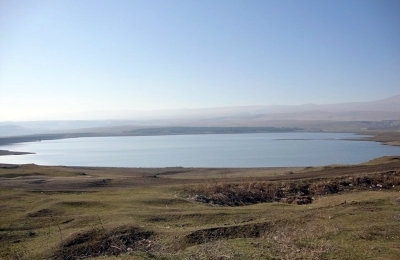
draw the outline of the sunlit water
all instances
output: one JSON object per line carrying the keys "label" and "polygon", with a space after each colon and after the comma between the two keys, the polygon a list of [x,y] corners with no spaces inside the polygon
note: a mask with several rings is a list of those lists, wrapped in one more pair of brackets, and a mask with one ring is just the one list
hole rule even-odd
{"label": "sunlit water", "polygon": [[344,140],[351,138],[359,138],[360,136],[344,133],[259,133],[255,134],[226,134],[163,136],[101,137],[68,139],[34,142],[0,146],[1,150],[6,150],[32,152],[37,154],[10,156],[0,156],[0,163],[32,163],[44,165],[93,166],[138,167],[167,167],[172,166],[195,167],[267,167],[290,166],[318,166],[332,164],[351,164],[364,162],[374,158],[386,155],[400,155],[400,147],[385,146],[375,142]]}

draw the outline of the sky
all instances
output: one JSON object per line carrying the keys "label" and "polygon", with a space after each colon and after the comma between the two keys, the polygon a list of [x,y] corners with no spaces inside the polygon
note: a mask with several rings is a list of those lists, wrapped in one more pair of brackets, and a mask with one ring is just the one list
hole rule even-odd
{"label": "sky", "polygon": [[312,103],[321,104],[375,100],[400,94],[400,2],[396,0],[346,0],[306,1],[284,0],[115,0],[35,0],[0,0],[0,121],[63,119],[90,119],[91,112],[118,111],[125,113],[150,110],[281,104],[287,105]]}

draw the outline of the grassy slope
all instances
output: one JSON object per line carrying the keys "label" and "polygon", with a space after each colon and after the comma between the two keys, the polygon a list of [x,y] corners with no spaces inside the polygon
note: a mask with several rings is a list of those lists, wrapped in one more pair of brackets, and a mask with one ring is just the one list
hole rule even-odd
{"label": "grassy slope", "polygon": [[[265,203],[236,207],[216,206],[195,201],[182,191],[200,185],[207,187],[223,183],[241,183],[273,180],[284,181],[296,175],[295,181],[314,179],[326,181],[341,175],[349,176],[387,171],[400,171],[400,165],[397,159],[385,158],[360,166],[314,168],[310,169],[231,169],[138,169],[45,167],[29,165],[6,169],[0,168],[0,259],[52,259],[57,255],[66,259],[73,259],[73,247],[60,247],[88,235],[92,243],[107,236],[116,235],[116,244],[110,245],[113,252],[125,251],[121,242],[121,227],[134,227],[140,230],[154,232],[149,238],[136,241],[132,250],[119,255],[117,259],[397,259],[400,254],[400,191],[398,186],[388,190],[364,189],[342,192],[332,195],[315,197],[312,204],[302,205],[279,203]],[[116,259],[112,256],[101,256],[97,259]],[[96,255],[92,249],[88,254]]]}

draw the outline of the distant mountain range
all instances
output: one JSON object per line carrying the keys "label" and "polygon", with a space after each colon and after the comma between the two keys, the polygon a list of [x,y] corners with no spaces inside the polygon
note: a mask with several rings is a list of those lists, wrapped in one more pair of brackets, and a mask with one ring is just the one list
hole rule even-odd
{"label": "distant mountain range", "polygon": [[[115,112],[105,111],[100,111],[96,113],[87,114],[87,117],[96,120],[60,120],[13,122],[0,122],[0,136],[24,135],[42,133],[77,132],[105,132],[109,133],[130,131],[136,129],[152,127],[180,126],[211,127],[249,126],[276,127],[301,127],[314,130],[323,129],[329,125],[328,129],[340,130],[340,126],[352,126],[358,129],[374,127],[392,127],[396,128],[400,118],[400,95],[379,100],[367,102],[352,102],[332,104],[275,105],[226,107],[194,109],[183,109],[148,111],[119,111]],[[391,121],[381,124],[376,124],[380,121]]]}
{"label": "distant mountain range", "polygon": [[372,121],[385,120],[400,119],[400,95],[379,100],[366,102],[352,102],[332,104],[314,104],[292,105],[276,105],[254,106],[215,107],[214,108],[182,109],[158,110],[150,111],[100,111],[92,115],[96,118],[128,120],[159,120],[182,119],[194,119],[205,118],[209,119],[223,117],[264,117],[268,120],[280,120],[284,119],[291,120],[308,120],[312,119],[317,120],[374,120]]}

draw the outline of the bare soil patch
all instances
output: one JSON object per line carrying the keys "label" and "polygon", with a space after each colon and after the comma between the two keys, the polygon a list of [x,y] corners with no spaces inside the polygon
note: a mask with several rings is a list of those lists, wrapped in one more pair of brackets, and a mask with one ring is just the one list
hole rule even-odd
{"label": "bare soil patch", "polygon": [[378,173],[373,173],[358,175],[352,175],[343,177],[329,178],[310,179],[302,181],[269,182],[267,181],[231,183],[221,183],[201,185],[189,187],[184,191],[196,201],[200,202],[226,206],[240,206],[268,202],[277,202],[294,203],[299,205],[312,203],[313,197],[333,194],[345,191],[371,189],[375,190],[384,189],[390,189],[400,185],[400,170],[391,170]]}
{"label": "bare soil patch", "polygon": [[264,222],[266,223],[259,223],[229,226],[227,227],[218,227],[198,230],[193,232],[189,234],[185,237],[186,242],[190,244],[197,244],[206,243],[222,239],[248,238],[255,238],[263,236],[272,226],[270,223]]}

